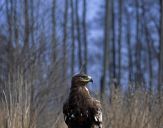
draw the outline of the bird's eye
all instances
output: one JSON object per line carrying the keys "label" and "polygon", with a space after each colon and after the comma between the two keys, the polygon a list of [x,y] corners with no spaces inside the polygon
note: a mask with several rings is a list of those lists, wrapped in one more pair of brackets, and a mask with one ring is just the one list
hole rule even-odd
{"label": "bird's eye", "polygon": [[87,79],[87,76],[83,76],[84,79]]}
{"label": "bird's eye", "polygon": [[85,77],[81,76],[80,79],[83,79]]}
{"label": "bird's eye", "polygon": [[84,76],[80,76],[80,80],[81,78],[82,80],[87,78]]}

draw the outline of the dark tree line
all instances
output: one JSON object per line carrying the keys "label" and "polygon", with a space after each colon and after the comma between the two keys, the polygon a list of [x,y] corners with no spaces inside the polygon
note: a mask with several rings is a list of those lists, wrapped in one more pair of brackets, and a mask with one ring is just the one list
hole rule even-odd
{"label": "dark tree line", "polygon": [[[25,113],[29,109],[29,116],[28,127],[34,127],[36,126],[32,120],[44,120],[45,115],[41,112],[51,109],[48,105],[55,104],[56,108],[55,114],[60,112],[59,106],[65,97],[68,86],[69,88],[70,79],[73,74],[77,73],[82,69],[84,73],[92,74],[98,87],[102,99],[109,90],[112,83],[115,83],[115,88],[127,88],[132,85],[135,89],[141,87],[146,89],[153,93],[157,92],[162,96],[163,80],[163,0],[107,0],[99,1],[94,5],[92,1],[84,0],[50,0],[46,1],[42,0],[2,0],[0,3],[0,87],[0,98],[7,101],[12,104],[14,101],[20,104],[21,113]],[[96,11],[92,18],[92,9],[89,5],[93,5]],[[22,120],[26,120],[26,116],[21,116]],[[49,124],[40,124],[44,127]]]}
{"label": "dark tree line", "polygon": [[[33,0],[5,0],[0,3],[0,17],[1,21],[0,26],[1,26],[0,33],[0,100],[4,102],[6,106],[3,108],[7,108],[5,111],[8,116],[4,118],[4,125],[0,123],[0,127],[28,127],[33,128],[39,125],[42,127],[46,127],[46,125],[54,125],[55,119],[50,124],[49,122],[42,124],[42,121],[46,115],[50,110],[53,117],[61,111],[58,106],[60,106],[66,94],[67,89],[69,86],[67,83],[72,75],[77,72],[83,67],[83,71],[87,73],[88,53],[88,46],[87,5],[87,1],[69,0],[60,0],[62,1],[54,0],[47,1]],[[14,123],[14,121],[10,122],[8,117],[15,118],[14,116],[22,119],[21,124]],[[15,115],[10,112],[20,111],[21,114],[15,113]],[[50,106],[54,106],[57,108],[53,110]],[[45,114],[41,113],[46,110]],[[46,120],[50,120],[47,117]]]}
{"label": "dark tree line", "polygon": [[[161,83],[162,75],[161,76],[162,65],[161,67],[162,59],[162,52],[161,48],[162,44],[162,1],[152,1],[154,0],[147,1],[143,0],[143,1],[137,0],[139,1],[131,1],[115,0],[117,1],[110,0],[106,0],[104,3],[104,25],[103,48],[104,46],[103,55],[103,67],[101,81],[101,93],[104,93],[104,91],[107,86],[107,81],[113,82],[111,80],[116,80],[117,85],[121,87],[124,83],[125,85],[127,80],[129,84],[134,85],[136,88],[141,87],[145,87],[152,91],[157,90],[160,94],[162,86]],[[161,16],[153,14],[154,11]],[[108,8],[107,4],[108,2],[111,8]],[[107,24],[112,24],[109,28]],[[106,63],[107,60],[110,63]],[[155,7],[152,6],[155,5]],[[109,33],[109,35],[106,34]]]}
{"label": "dark tree line", "polygon": [[[87,14],[89,10],[88,6],[89,2],[85,0],[81,2],[77,0],[65,0],[63,5],[58,5],[61,3],[56,0],[52,0],[49,7],[41,7],[45,3],[42,1],[27,1],[29,0],[20,1],[6,0],[1,3],[1,12],[5,12],[1,17],[3,22],[1,24],[5,29],[1,31],[1,35],[7,38],[6,44],[8,55],[8,71],[11,72],[16,69],[11,66],[18,66],[22,64],[16,60],[22,61],[21,57],[28,60],[30,48],[34,52],[40,46],[46,48],[41,50],[48,50],[50,54],[46,56],[52,59],[48,62],[53,62],[53,65],[57,60],[61,56],[63,69],[62,73],[63,75],[63,80],[66,80],[69,75],[73,75],[76,72],[75,67],[77,67],[78,71],[83,67],[84,73],[89,72],[88,68],[91,63],[89,60],[89,51],[93,51],[93,44],[91,40],[88,40],[89,32],[97,28],[90,28],[89,26],[93,20],[88,22],[87,18],[89,17]],[[101,59],[102,64],[101,79],[101,92],[104,92],[106,84],[113,79],[116,79],[119,86],[120,86],[126,81],[135,83],[139,86],[144,85],[153,90],[153,84],[158,84],[158,90],[161,90],[162,76],[162,25],[162,1],[139,1],[107,0],[100,3],[104,5],[100,10],[104,13],[101,15],[103,24],[101,28],[100,28],[104,33],[100,42],[104,48],[98,49],[104,52]],[[150,12],[150,10],[159,14],[161,16],[157,16]],[[88,44],[92,44],[92,49],[88,49]],[[40,18],[44,14],[46,18]],[[43,38],[47,43],[41,41]],[[159,66],[154,68],[154,64]],[[23,57],[18,56],[20,53]],[[58,53],[58,50],[63,52]],[[124,80],[124,75],[127,80]],[[14,61],[17,64],[13,64]],[[158,81],[156,80],[158,76]],[[61,10],[61,12],[57,11]],[[96,23],[97,27],[98,23]]]}

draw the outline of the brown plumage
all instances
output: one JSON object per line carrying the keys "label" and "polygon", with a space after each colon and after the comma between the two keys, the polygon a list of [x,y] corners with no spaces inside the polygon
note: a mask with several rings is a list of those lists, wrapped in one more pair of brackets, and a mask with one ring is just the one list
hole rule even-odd
{"label": "brown plumage", "polygon": [[73,75],[72,80],[71,87],[69,97],[63,106],[63,111],[65,123],[67,124],[68,128],[96,128],[94,127],[102,128],[102,110],[101,106],[100,101],[97,100],[90,96],[90,94],[86,86],[89,82],[93,82],[91,77],[84,74],[78,74],[74,76]]}

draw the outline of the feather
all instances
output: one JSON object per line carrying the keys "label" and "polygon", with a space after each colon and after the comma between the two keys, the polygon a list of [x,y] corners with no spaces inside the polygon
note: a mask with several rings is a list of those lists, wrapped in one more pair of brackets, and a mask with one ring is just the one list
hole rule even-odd
{"label": "feather", "polygon": [[[69,96],[63,106],[63,111],[65,123],[67,124],[68,128],[96,128],[94,127],[102,128],[102,109],[100,101],[99,101],[92,97],[91,96],[88,89],[86,87],[87,83],[84,83],[87,81],[92,78],[88,76],[82,74],[78,74],[72,77],[72,83]],[[85,79],[87,80],[84,80]]]}

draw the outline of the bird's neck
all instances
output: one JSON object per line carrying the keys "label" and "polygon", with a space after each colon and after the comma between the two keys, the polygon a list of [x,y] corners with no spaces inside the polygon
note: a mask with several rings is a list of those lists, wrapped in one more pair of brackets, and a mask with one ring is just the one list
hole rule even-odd
{"label": "bird's neck", "polygon": [[73,93],[76,92],[74,93],[78,92],[79,94],[83,94],[87,96],[88,94],[89,96],[89,91],[87,87],[86,86],[82,86],[76,85],[75,86],[71,86],[71,90],[70,88],[72,94]]}
{"label": "bird's neck", "polygon": [[71,84],[71,88],[86,87],[87,84],[83,83],[77,83],[72,81]]}
{"label": "bird's neck", "polygon": [[80,89],[84,90],[89,91],[87,87],[84,85],[73,85],[71,86],[71,90],[72,90],[76,89],[74,90],[78,89],[76,90]]}

